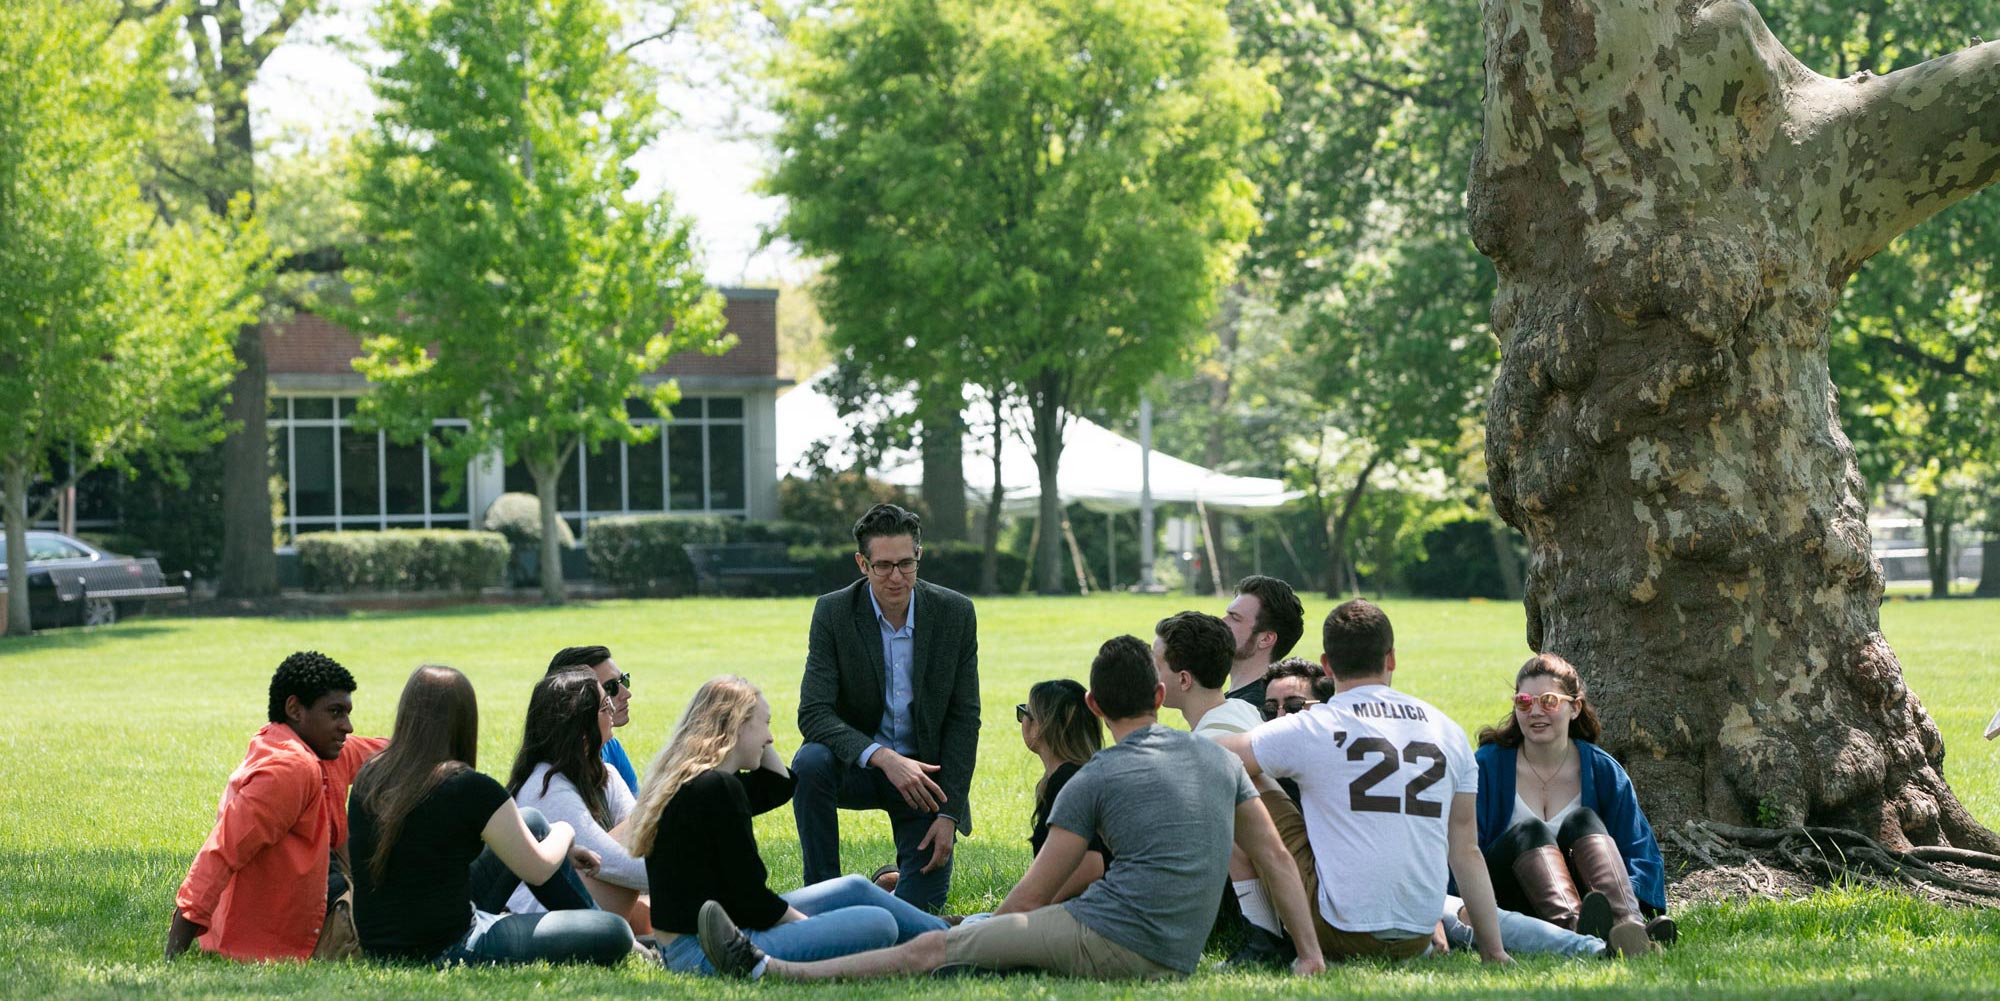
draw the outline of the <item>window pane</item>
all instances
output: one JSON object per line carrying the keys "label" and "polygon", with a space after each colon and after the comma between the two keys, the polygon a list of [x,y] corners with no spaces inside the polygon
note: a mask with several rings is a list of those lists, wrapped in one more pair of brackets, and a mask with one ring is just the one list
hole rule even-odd
{"label": "window pane", "polygon": [[601,444],[597,451],[585,457],[585,467],[588,502],[588,510],[595,512],[613,512],[623,510],[621,459],[624,444],[614,441]]}
{"label": "window pane", "polygon": [[740,397],[712,397],[707,400],[708,416],[712,419],[742,419],[744,411],[744,400]]}
{"label": "window pane", "polygon": [[671,407],[671,416],[676,419],[699,419],[702,415],[702,397],[685,397]]}
{"label": "window pane", "polygon": [[338,410],[340,417],[344,419],[351,418],[356,411],[357,403],[357,398],[353,397],[338,398]]}
{"label": "window pane", "polygon": [[331,419],[333,414],[333,401],[329,398],[302,397],[293,399],[294,415],[296,419]]}
{"label": "window pane", "polygon": [[273,447],[271,473],[280,480],[279,495],[284,506],[286,520],[298,512],[292,510],[293,502],[289,493],[290,468],[289,463],[289,431],[282,429],[274,429],[271,433]]}
{"label": "window pane", "polygon": [[648,401],[635,398],[628,398],[625,402],[626,412],[629,419],[637,420],[650,419],[658,419],[659,415]]}
{"label": "window pane", "polygon": [[532,495],[536,494],[536,487],[525,463],[518,460],[507,466],[504,472],[504,491],[509,492],[526,493]]}
{"label": "window pane", "polygon": [[650,442],[627,446],[628,499],[631,511],[664,511],[664,474],[662,452],[665,435],[660,435]]}
{"label": "window pane", "polygon": [[[443,503],[448,486],[445,474],[450,465],[433,453],[431,457],[431,510],[433,514],[467,514],[469,510],[469,498],[462,494],[454,504],[448,506]],[[437,519],[432,522],[437,525]]]}
{"label": "window pane", "polygon": [[267,400],[267,420],[286,420],[289,397],[269,396]]}
{"label": "window pane", "polygon": [[581,501],[580,492],[579,448],[572,451],[562,470],[557,482],[557,511],[563,512],[580,510]]}
{"label": "window pane", "polygon": [[[578,510],[579,496],[577,455],[573,452],[558,478],[557,491],[557,511]],[[507,492],[517,492],[539,497],[536,484],[525,463],[518,461],[507,467],[504,473],[504,487]]]}
{"label": "window pane", "polygon": [[422,447],[417,445],[401,445],[390,442],[386,448],[383,463],[387,504],[385,513],[393,515],[420,515],[424,513],[424,492],[425,481]]}
{"label": "window pane", "polygon": [[703,480],[702,426],[668,424],[665,436],[668,444],[669,493],[669,510],[678,511],[703,510]]}
{"label": "window pane", "polygon": [[296,453],[294,464],[296,478],[295,487],[296,514],[303,517],[334,515],[333,450],[333,430],[325,426],[294,429]]}
{"label": "window pane", "polygon": [[381,468],[378,435],[374,432],[358,432],[348,429],[340,436],[342,516],[375,515],[380,513],[380,486]]}
{"label": "window pane", "polygon": [[717,425],[709,427],[709,473],[710,507],[719,511],[745,508],[744,483],[745,456],[743,427],[735,425]]}

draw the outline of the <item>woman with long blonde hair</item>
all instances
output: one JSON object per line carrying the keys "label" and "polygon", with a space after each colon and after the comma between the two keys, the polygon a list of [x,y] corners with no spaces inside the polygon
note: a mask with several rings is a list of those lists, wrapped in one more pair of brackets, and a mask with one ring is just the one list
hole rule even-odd
{"label": "woman with long blonde hair", "polygon": [[652,919],[663,965],[674,971],[714,974],[698,943],[698,915],[704,903],[714,900],[766,955],[810,961],[886,947],[947,926],[945,922],[885,893],[861,876],[844,876],[782,895],[771,892],[753,831],[752,818],[789,802],[794,780],[773,745],[769,705],[754,685],[739,676],[713,678],[698,689],[668,742],[649,766],[627,826],[626,845],[634,857],[644,856],[652,898]]}

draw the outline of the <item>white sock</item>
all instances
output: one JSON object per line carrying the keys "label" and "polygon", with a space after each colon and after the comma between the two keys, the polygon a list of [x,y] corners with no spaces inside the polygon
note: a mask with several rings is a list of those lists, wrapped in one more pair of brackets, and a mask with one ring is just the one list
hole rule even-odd
{"label": "white sock", "polygon": [[1237,897],[1240,909],[1246,919],[1258,927],[1275,935],[1283,935],[1281,923],[1259,880],[1251,879],[1232,881],[1232,886]]}

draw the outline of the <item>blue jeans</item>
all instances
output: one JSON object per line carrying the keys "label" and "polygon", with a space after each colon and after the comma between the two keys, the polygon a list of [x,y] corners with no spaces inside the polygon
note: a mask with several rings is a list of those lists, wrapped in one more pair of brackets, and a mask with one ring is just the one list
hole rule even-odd
{"label": "blue jeans", "polygon": [[[949,926],[941,919],[887,893],[863,877],[848,875],[780,895],[808,918],[776,926],[763,930],[745,930],[746,936],[769,956],[790,961],[814,961],[898,945],[926,932],[943,930]],[[660,949],[663,966],[672,971],[712,975],[713,971],[701,950],[697,935],[683,934]]]}
{"label": "blue jeans", "polygon": [[[474,920],[466,936],[437,957],[435,965],[587,962],[608,966],[618,964],[633,948],[631,929],[622,917],[599,910],[578,875],[567,859],[545,883],[529,889],[549,912],[523,915],[499,914],[521,880],[488,847],[469,867]],[[539,841],[546,838],[550,827],[538,809],[522,808],[520,812],[531,834]]]}
{"label": "blue jeans", "polygon": [[[1596,937],[1580,934],[1528,914],[1502,909],[1498,913],[1502,945],[1509,953],[1518,955],[1551,954],[1570,956],[1594,956],[1602,952],[1605,943]],[[1454,949],[1473,948],[1476,944],[1473,929],[1457,917],[1463,902],[1461,898],[1449,895],[1445,901],[1443,920],[1447,939]]]}
{"label": "blue jeans", "polygon": [[839,761],[825,745],[807,742],[797,752],[791,766],[796,783],[792,803],[801,846],[805,884],[812,886],[841,876],[838,809],[883,810],[889,814],[900,876],[894,896],[932,913],[943,906],[950,886],[951,862],[926,875],[921,870],[930,857],[930,849],[917,849],[938,815],[912,809],[879,769],[861,767],[850,761]]}

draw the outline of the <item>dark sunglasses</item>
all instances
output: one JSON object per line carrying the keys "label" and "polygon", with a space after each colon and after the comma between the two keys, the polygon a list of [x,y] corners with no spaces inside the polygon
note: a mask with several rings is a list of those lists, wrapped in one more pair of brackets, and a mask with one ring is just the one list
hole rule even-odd
{"label": "dark sunglasses", "polygon": [[1311,705],[1318,704],[1317,701],[1295,696],[1286,699],[1281,702],[1270,700],[1265,701],[1262,706],[1262,716],[1267,721],[1275,719],[1280,715],[1289,715],[1301,712]]}
{"label": "dark sunglasses", "polygon": [[1026,703],[1017,704],[1015,708],[1017,723],[1025,722],[1033,718]]}
{"label": "dark sunglasses", "polygon": [[602,685],[605,696],[611,698],[617,697],[622,688],[629,689],[631,685],[631,674],[622,672],[618,677],[604,681]]}

